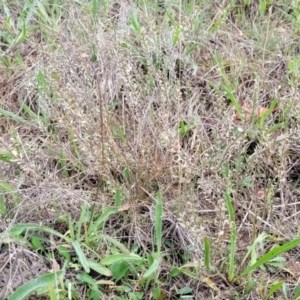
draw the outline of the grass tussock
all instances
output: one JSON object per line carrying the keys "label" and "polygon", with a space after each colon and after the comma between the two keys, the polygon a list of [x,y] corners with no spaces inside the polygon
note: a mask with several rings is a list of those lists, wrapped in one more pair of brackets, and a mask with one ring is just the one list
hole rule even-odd
{"label": "grass tussock", "polygon": [[10,1],[1,3],[0,34],[0,230],[0,299],[7,299],[133,299],[298,299],[300,294],[297,279],[300,273],[298,257],[300,148],[299,139],[300,104],[299,83],[299,9],[295,1],[288,4],[283,1],[132,1],[43,1],[33,3]]}

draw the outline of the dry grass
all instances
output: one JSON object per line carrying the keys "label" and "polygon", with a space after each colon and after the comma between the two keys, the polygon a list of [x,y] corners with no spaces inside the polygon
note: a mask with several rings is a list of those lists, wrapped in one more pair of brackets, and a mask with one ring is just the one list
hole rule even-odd
{"label": "dry grass", "polygon": [[[2,59],[0,73],[1,108],[35,124],[26,124],[15,118],[1,117],[0,153],[9,152],[15,156],[10,163],[2,162],[0,168],[2,180],[13,188],[12,193],[2,187],[2,198],[6,207],[0,225],[1,230],[6,231],[15,223],[38,222],[57,228],[57,219],[69,213],[76,219],[84,202],[95,208],[95,216],[99,215],[102,209],[115,204],[115,194],[118,190],[122,196],[122,205],[129,205],[124,214],[113,218],[107,225],[106,232],[120,240],[129,250],[136,241],[146,253],[153,242],[154,204],[153,196],[160,190],[164,201],[163,240],[173,239],[176,250],[166,258],[166,266],[180,264],[180,253],[193,244],[192,260],[202,263],[203,259],[204,237],[210,238],[212,264],[217,271],[211,278],[215,285],[215,290],[200,278],[210,276],[204,268],[199,267],[199,280],[189,279],[193,288],[193,299],[234,299],[231,292],[240,290],[226,279],[226,265],[228,261],[230,227],[224,197],[227,188],[231,187],[238,234],[237,261],[243,258],[248,248],[262,231],[289,242],[299,234],[299,175],[300,171],[299,132],[300,105],[299,80],[299,33],[291,19],[296,12],[277,0],[263,14],[259,14],[259,2],[255,1],[248,6],[241,1],[231,8],[228,1],[209,1],[205,3],[190,1],[169,1],[158,10],[155,3],[144,1],[138,6],[128,1],[111,1],[107,10],[100,9],[93,22],[88,6],[69,2],[63,5],[57,21],[50,25],[35,17],[29,23],[34,32],[28,30],[26,41],[10,49],[2,37],[1,42]],[[49,268],[41,253],[32,253],[25,247],[12,242],[3,244],[0,253],[0,285],[10,294],[13,289]],[[234,121],[236,110],[221,84],[231,90],[236,99],[254,108],[269,107],[273,100],[277,99],[278,110],[268,116],[264,123],[254,116],[246,120]],[[265,299],[268,283],[283,279],[288,284],[296,284],[300,270],[296,268],[294,277],[277,270],[274,274],[266,270],[256,273],[264,283],[248,295],[240,291],[240,299]],[[185,286],[187,278],[169,280],[163,287],[169,294],[170,299],[175,299],[176,290]],[[288,269],[299,260],[295,250],[286,254]],[[141,33],[132,26],[131,11],[136,7]],[[16,4],[10,8],[16,19],[21,7]],[[176,24],[180,25],[179,41],[175,40]],[[28,275],[28,269],[34,270],[34,274]],[[280,293],[269,299],[279,299]],[[24,108],[23,103],[30,109],[31,114]],[[78,292],[83,298],[84,290]],[[12,271],[12,266],[19,274]]]}

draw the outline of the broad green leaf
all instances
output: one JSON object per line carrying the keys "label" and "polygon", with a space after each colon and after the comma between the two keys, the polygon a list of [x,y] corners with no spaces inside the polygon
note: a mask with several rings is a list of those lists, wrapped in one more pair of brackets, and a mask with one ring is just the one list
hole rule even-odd
{"label": "broad green leaf", "polygon": [[78,257],[80,262],[86,273],[88,273],[90,272],[90,268],[87,261],[86,257],[83,251],[80,246],[79,242],[77,241],[73,241],[72,244]]}
{"label": "broad green leaf", "polygon": [[145,278],[149,277],[155,273],[158,269],[160,261],[159,263],[159,259],[155,259],[147,271],[144,273],[143,278]]}
{"label": "broad green leaf", "polygon": [[122,279],[122,278],[126,276],[127,272],[129,269],[129,264],[124,261],[120,261],[113,263],[111,266],[111,271],[113,276],[117,282]]}
{"label": "broad green leaf", "polygon": [[[48,292],[50,299],[51,300],[59,300],[57,297],[56,290],[55,292],[55,287],[51,284],[49,285],[48,286]],[[47,292],[46,290],[45,292]]]}
{"label": "broad green leaf", "polygon": [[182,288],[178,291],[178,294],[183,295],[189,294],[193,292],[192,288],[191,288],[187,286]]}
{"label": "broad green leaf", "polygon": [[38,289],[43,287],[47,287],[50,285],[57,285],[58,281],[58,277],[62,276],[63,272],[64,271],[58,271],[58,272],[41,275],[36,278],[35,279],[28,282],[17,289],[8,299],[9,300],[21,300],[26,299],[33,293]]}
{"label": "broad green leaf", "polygon": [[86,300],[100,300],[103,299],[99,296],[101,296],[101,294],[99,290],[97,285],[93,285],[91,289],[91,291],[89,295],[89,298]]}
{"label": "broad green leaf", "polygon": [[111,255],[103,259],[102,259],[100,263],[103,265],[109,265],[119,261],[140,261],[144,259],[140,256],[132,253],[133,254],[128,255],[122,254],[117,254]]}
{"label": "broad green leaf", "polygon": [[102,275],[107,276],[108,276],[108,277],[112,275],[111,271],[107,268],[103,266],[99,263],[93,260],[87,259],[88,266],[93,270]]}
{"label": "broad green leaf", "polygon": [[96,282],[91,276],[85,273],[81,273],[77,275],[76,278],[81,281],[87,283],[91,285],[94,285]]}
{"label": "broad green leaf", "polygon": [[161,291],[159,288],[156,287],[152,290],[153,298],[156,300],[160,299]]}
{"label": "broad green leaf", "polygon": [[153,298],[156,300],[158,300],[160,298],[161,292],[160,288],[154,288],[152,291]]}
{"label": "broad green leaf", "polygon": [[[126,261],[127,265],[128,263],[129,269],[129,270],[131,274],[134,278],[137,278],[139,275],[139,273],[137,269],[136,268],[134,263],[130,261]],[[137,267],[139,267],[141,263],[137,263],[135,264],[139,266]]]}
{"label": "broad green leaf", "polygon": [[67,248],[63,246],[59,246],[58,249],[59,253],[69,262],[71,261],[70,253],[68,249],[69,248]]}
{"label": "broad green leaf", "polygon": [[40,250],[44,250],[44,248],[41,242],[41,237],[37,235],[33,235],[35,236],[32,236],[31,240],[31,244],[33,245],[35,249]]}
{"label": "broad green leaf", "polygon": [[170,275],[172,277],[174,277],[179,275],[180,271],[181,270],[177,267],[175,267],[171,270]]}

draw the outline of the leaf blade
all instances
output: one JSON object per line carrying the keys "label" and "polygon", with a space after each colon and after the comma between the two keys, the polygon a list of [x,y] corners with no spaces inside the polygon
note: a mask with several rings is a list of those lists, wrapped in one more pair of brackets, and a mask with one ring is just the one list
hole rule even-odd
{"label": "leaf blade", "polygon": [[28,282],[17,289],[8,299],[9,300],[21,300],[25,299],[35,291],[39,288],[47,287],[51,284],[55,285],[57,282],[58,277],[62,276],[63,272],[64,271],[58,271],[58,272],[46,274],[40,276]]}
{"label": "leaf blade", "polygon": [[247,275],[260,266],[264,264],[270,260],[274,258],[283,253],[284,253],[300,244],[300,237],[297,238],[276,248],[269,251],[259,259],[258,259],[256,263],[251,266],[247,268],[241,273],[239,277],[243,277],[243,276]]}

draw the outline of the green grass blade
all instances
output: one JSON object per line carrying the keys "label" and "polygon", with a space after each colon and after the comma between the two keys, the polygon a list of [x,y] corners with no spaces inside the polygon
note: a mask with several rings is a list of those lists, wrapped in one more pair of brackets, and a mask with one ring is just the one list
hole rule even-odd
{"label": "green grass blade", "polygon": [[281,288],[284,283],[284,281],[279,281],[281,282],[278,282],[274,284],[271,286],[269,291],[267,295],[264,299],[264,300],[268,300],[275,292]]}
{"label": "green grass blade", "polygon": [[13,235],[19,235],[23,233],[25,231],[42,231],[51,234],[60,238],[66,241],[66,242],[70,242],[70,239],[65,236],[57,231],[49,227],[45,226],[41,226],[37,224],[33,223],[28,223],[26,224],[22,224],[16,225],[11,228],[10,233]]}
{"label": "green grass blade", "polygon": [[13,187],[8,184],[4,182],[0,182],[0,188],[2,188],[9,193],[14,193],[14,191]]}
{"label": "green grass blade", "polygon": [[160,193],[158,193],[156,197],[155,217],[155,233],[157,249],[158,256],[160,257],[161,253],[162,239],[162,219],[163,209],[162,198]]}
{"label": "green grass blade", "polygon": [[230,100],[234,106],[237,113],[241,120],[244,120],[244,118],[241,106],[236,98],[233,94],[230,88],[223,84],[221,84],[221,89],[222,87],[223,91],[215,84],[211,81],[210,80],[206,80],[206,81],[216,92],[220,93],[224,91],[225,91],[227,96]]}
{"label": "green grass blade", "polygon": [[132,9],[131,12],[131,24],[137,33],[140,33],[141,30],[140,25],[138,21],[136,10]]}
{"label": "green grass blade", "polygon": [[229,215],[230,223],[230,233],[231,231],[230,238],[230,253],[229,262],[228,273],[228,277],[230,281],[234,278],[235,263],[236,243],[236,228],[234,212],[233,206],[231,201],[230,192],[231,191],[227,190],[225,196],[227,210]]}
{"label": "green grass blade", "polygon": [[3,195],[0,194],[0,216],[3,217],[6,215],[7,211],[6,206],[6,202],[3,196]]}
{"label": "green grass blade", "polygon": [[110,270],[107,268],[103,266],[99,263],[93,260],[87,259],[87,263],[90,268],[100,274],[108,277],[112,275]]}
{"label": "green grass blade", "polygon": [[13,119],[13,120],[30,126],[37,127],[38,127],[37,125],[29,121],[28,121],[21,117],[11,112],[0,108],[0,115],[2,115],[9,118]]}
{"label": "green grass blade", "polygon": [[51,26],[54,23],[47,12],[47,10],[44,5],[43,1],[36,1],[36,3],[38,7],[37,13],[38,13],[41,20],[42,21],[47,24]]}
{"label": "green grass blade", "polygon": [[102,236],[104,240],[106,240],[118,248],[119,248],[120,251],[125,254],[130,254],[130,252],[126,246],[125,246],[121,243],[115,239],[107,235],[101,235],[101,238]]}
{"label": "green grass blade", "polygon": [[37,235],[33,235],[35,236],[32,236],[31,241],[31,243],[34,249],[39,250],[45,251],[43,250],[45,250],[43,246],[41,241],[41,237]]}
{"label": "green grass blade", "polygon": [[60,255],[68,262],[72,261],[71,260],[71,256],[68,248],[63,246],[60,246],[56,249],[58,250]]}
{"label": "green grass blade", "polygon": [[59,154],[59,158],[60,168],[64,177],[68,177],[67,165],[66,163],[67,159],[65,154],[62,149],[61,151],[60,149]]}
{"label": "green grass blade", "polygon": [[57,298],[57,294],[55,290],[55,288],[51,283],[48,287],[48,291],[50,300],[59,300],[59,298]]}
{"label": "green grass blade", "polygon": [[37,121],[37,122],[42,121],[45,127],[47,125],[46,120],[46,118],[42,116],[38,115],[31,110],[31,108],[24,103],[22,105],[22,109],[31,117]]}
{"label": "green grass blade", "polygon": [[89,226],[88,235],[90,236],[93,232],[97,232],[98,231],[100,226],[103,226],[105,222],[106,222],[110,215],[114,214],[119,211],[118,210],[118,209],[113,207],[109,207],[107,208],[106,208],[99,218]]}
{"label": "green grass blade", "polygon": [[224,90],[225,91],[227,96],[230,100],[234,106],[238,115],[239,115],[239,116],[242,121],[244,119],[243,116],[241,107],[238,101],[234,95],[233,94],[230,88],[229,89],[226,85],[222,84],[221,85],[221,86]]}
{"label": "green grass blade", "polygon": [[110,265],[116,262],[121,261],[133,261],[131,260],[140,261],[144,259],[140,256],[132,253],[133,254],[127,255],[121,254],[117,254],[111,255],[103,259],[102,259],[100,263],[103,265]]}
{"label": "green grass blade", "polygon": [[244,265],[246,261],[250,254],[255,253],[256,253],[256,249],[257,245],[262,243],[262,242],[268,238],[272,237],[271,236],[265,232],[261,232],[263,233],[259,234],[257,238],[253,241],[252,245],[248,247],[248,250],[240,265]]}
{"label": "green grass blade", "polygon": [[81,273],[77,275],[76,278],[81,281],[91,285],[94,285],[95,284],[95,280],[89,275],[85,273]]}
{"label": "green grass blade", "polygon": [[88,204],[84,204],[82,207],[82,208],[79,220],[77,223],[76,234],[76,240],[80,241],[81,232],[81,228],[86,216],[86,212],[88,208]]}
{"label": "green grass blade", "polygon": [[300,296],[300,282],[296,287],[294,291],[293,298],[293,300],[295,300],[299,298]]}
{"label": "green grass blade", "polygon": [[172,46],[174,47],[177,43],[180,35],[181,29],[180,25],[178,24],[177,23],[175,31],[172,38]]}
{"label": "green grass blade", "polygon": [[72,221],[71,215],[68,215],[67,220],[68,225],[69,233],[70,236],[72,241],[75,240],[75,233],[73,223],[73,219]]}
{"label": "green grass blade", "polygon": [[264,255],[254,264],[246,269],[241,273],[239,277],[242,277],[251,273],[252,271],[261,266],[272,259],[283,253],[284,253],[297,246],[300,244],[300,237],[297,238],[283,245],[277,247],[271,250]]}
{"label": "green grass blade", "polygon": [[99,1],[97,0],[93,0],[92,3],[92,13],[93,19],[95,22],[98,18],[99,10]]}
{"label": "green grass blade", "polygon": [[202,15],[200,13],[195,17],[193,25],[193,30],[191,31],[195,34],[198,30],[199,26],[201,22]]}
{"label": "green grass blade", "polygon": [[73,241],[72,244],[78,257],[80,262],[86,273],[88,273],[90,272],[90,268],[86,257],[83,251],[80,246],[79,242],[77,241]]}
{"label": "green grass blade", "polygon": [[35,291],[40,288],[45,288],[49,286],[50,285],[56,285],[58,281],[58,277],[62,276],[63,272],[64,271],[58,271],[58,272],[47,274],[41,275],[25,284],[16,290],[8,299],[9,300],[19,300],[26,299]]}
{"label": "green grass blade", "polygon": [[115,205],[116,207],[120,207],[122,204],[122,196],[121,191],[118,187],[116,190],[114,200],[115,198]]}
{"label": "green grass blade", "polygon": [[100,290],[99,290],[97,285],[96,284],[92,286],[91,289],[89,296],[88,300],[89,299],[96,300],[102,300],[103,298],[102,293],[100,293]]}
{"label": "green grass blade", "polygon": [[[20,203],[20,199],[18,195],[15,192],[13,188],[8,184],[4,182],[0,182],[0,192],[4,191],[4,194],[0,193],[0,215],[4,216],[6,213],[7,212],[6,207],[6,197],[5,195],[6,193],[11,194],[14,200],[14,204],[16,205]],[[1,154],[0,152],[0,156],[1,158]]]}
{"label": "green grass blade", "polygon": [[205,266],[208,271],[211,269],[210,256],[210,242],[208,238],[206,237],[205,236],[204,243],[204,262]]}
{"label": "green grass blade", "polygon": [[260,128],[262,128],[265,121],[269,115],[270,115],[277,104],[277,99],[274,99],[271,103],[269,108],[268,111],[262,114],[259,119],[259,124]]}
{"label": "green grass blade", "polygon": [[158,269],[159,267],[159,263],[160,265],[159,259],[154,259],[153,263],[151,265],[148,270],[144,273],[143,278],[147,278],[154,274]]}
{"label": "green grass blade", "polygon": [[24,22],[22,29],[22,30],[19,36],[16,41],[16,44],[19,44],[25,41],[26,37],[26,32],[27,32],[26,28],[26,24]]}
{"label": "green grass blade", "polygon": [[117,262],[112,264],[111,267],[112,276],[113,276],[116,282],[120,280],[125,277],[129,269],[130,269],[129,264],[126,264],[128,263],[123,261],[119,261]]}

